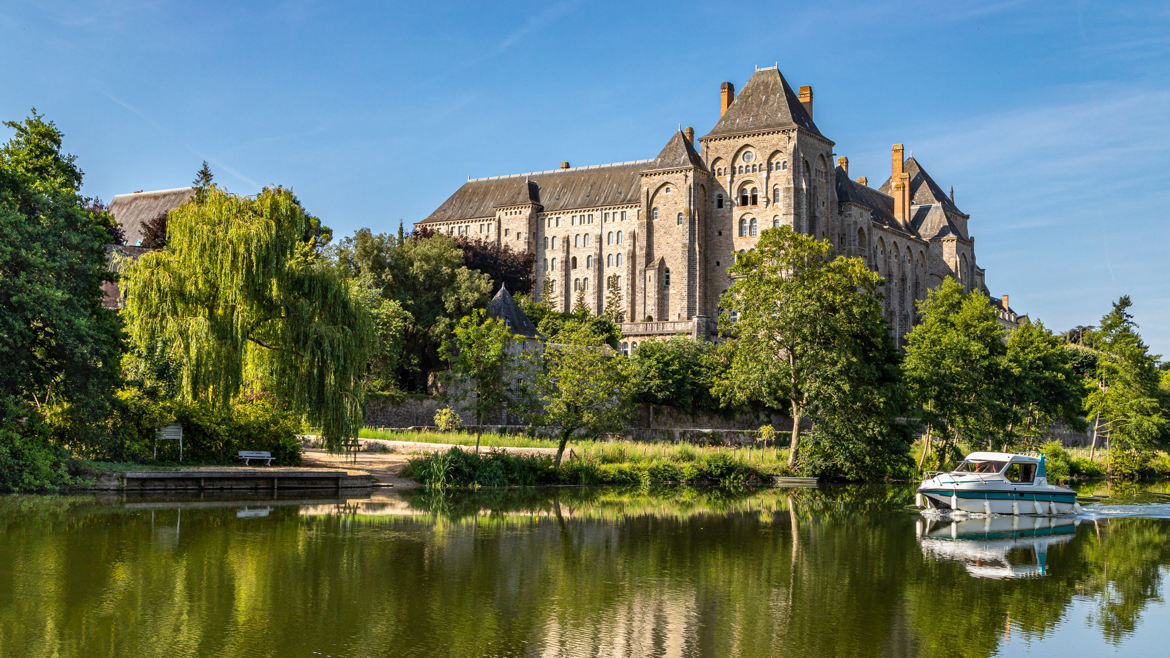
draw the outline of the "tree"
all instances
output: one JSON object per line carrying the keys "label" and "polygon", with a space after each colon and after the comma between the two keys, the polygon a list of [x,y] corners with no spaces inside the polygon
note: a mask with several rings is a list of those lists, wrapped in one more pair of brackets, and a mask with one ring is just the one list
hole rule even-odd
{"label": "tree", "polygon": [[623,297],[618,282],[619,278],[618,275],[611,275],[607,280],[607,293],[603,315],[614,323],[619,325],[624,322],[625,314],[623,307]]}
{"label": "tree", "polygon": [[332,449],[354,434],[362,421],[362,382],[372,330],[370,315],[353,290],[324,259],[320,252],[326,232],[289,191],[279,187],[266,188],[254,197],[237,197],[212,186],[203,200],[193,199],[170,213],[167,249],[146,254],[130,269],[125,285],[127,326],[134,342],[144,351],[162,349],[179,364],[180,397],[225,409],[253,381],[317,426]]}
{"label": "tree", "polygon": [[588,311],[586,295],[584,288],[579,288],[576,295],[572,312],[577,315],[588,314]]}
{"label": "tree", "polygon": [[741,405],[754,404],[792,416],[792,425],[788,465],[795,466],[799,457],[802,424],[817,403],[848,392],[849,381],[838,378],[845,367],[863,357],[874,333],[885,331],[877,288],[882,280],[858,258],[833,257],[831,243],[795,233],[788,226],[764,231],[755,251],[740,255],[728,272],[735,278],[720,302],[725,310],[719,320],[721,330],[731,336],[720,349],[723,371],[713,390],[726,403]]}
{"label": "tree", "polygon": [[689,412],[719,408],[718,401],[711,395],[711,389],[717,378],[718,367],[714,343],[682,337],[674,337],[667,340],[655,340],[642,342],[633,352],[630,361],[637,388],[634,401],[642,403],[671,405]]}
{"label": "tree", "polygon": [[413,317],[395,300],[384,298],[372,290],[365,289],[365,295],[373,325],[369,358],[366,371],[365,389],[368,395],[397,397],[402,393],[397,377],[404,364],[408,362],[409,356],[406,350],[406,336],[413,324]]}
{"label": "tree", "polygon": [[590,330],[589,325],[575,325],[561,332],[555,342],[547,343],[542,352],[531,355],[534,373],[531,377],[532,399],[539,405],[533,416],[534,422],[554,429],[559,441],[555,464],[559,468],[568,440],[575,432],[582,431],[594,437],[623,428],[628,422],[631,409],[632,379],[628,373],[628,361],[606,345],[605,337]]}
{"label": "tree", "polygon": [[1083,402],[1083,384],[1074,371],[1073,354],[1041,323],[1026,322],[1008,334],[1005,355],[1006,384],[1002,389],[1008,409],[1009,419],[1006,433],[1008,441],[1014,446],[1022,439],[1024,449],[1036,449],[1056,419],[1075,428],[1084,428],[1081,410]]}
{"label": "tree", "polygon": [[[464,264],[471,269],[487,274],[492,280],[492,288],[497,290],[504,284],[512,293],[531,293],[533,283],[535,253],[517,250],[504,243],[491,240],[475,239],[467,235],[448,236],[464,252]],[[418,227],[413,232],[412,237],[424,239],[442,234],[428,227]]]}
{"label": "tree", "polygon": [[73,156],[62,153],[63,133],[34,109],[24,121],[3,123],[15,133],[0,148],[0,257],[0,352],[4,360],[0,373],[0,424],[27,416],[29,424],[12,426],[10,435],[45,436],[32,428],[50,408],[55,408],[54,418],[64,421],[51,428],[60,441],[75,445],[92,441],[100,420],[108,413],[123,347],[122,334],[115,311],[103,307],[103,284],[113,279],[105,247],[110,241],[113,222],[108,213],[86,209],[94,201],[81,196],[82,173]]}
{"label": "tree", "polygon": [[454,329],[451,341],[443,344],[441,354],[451,366],[451,374],[457,380],[465,380],[474,396],[473,409],[476,420],[476,451],[478,455],[482,427],[488,415],[501,410],[507,402],[509,377],[514,374],[514,368],[510,368],[511,348],[515,342],[515,337],[506,323],[498,319],[486,317],[484,309],[476,309],[469,315],[462,318]]}
{"label": "tree", "polygon": [[197,202],[201,203],[205,201],[208,194],[214,185],[214,178],[206,160],[204,160],[191,185],[195,188],[195,198]]}
{"label": "tree", "polygon": [[903,363],[903,375],[918,416],[927,423],[927,437],[922,460],[933,450],[936,436],[943,442],[938,452],[940,463],[952,458],[958,441],[994,448],[997,439],[1002,442],[1009,419],[1000,391],[1006,385],[1004,332],[987,297],[977,292],[965,292],[963,286],[949,277],[919,303],[920,323],[906,335],[906,351]]}
{"label": "tree", "polygon": [[1132,301],[1128,296],[1122,296],[1105,316],[1088,341],[1099,353],[1096,370],[1085,399],[1085,410],[1095,418],[1093,447],[1095,451],[1098,425],[1107,432],[1110,441],[1109,468],[1112,475],[1128,477],[1136,474],[1136,463],[1142,461],[1157,444],[1170,420],[1164,415],[1159,389],[1160,384],[1156,357],[1152,356],[1141,338],[1131,313]]}
{"label": "tree", "polygon": [[168,213],[164,211],[143,223],[143,236],[141,240],[140,246],[152,249],[158,249],[165,248],[167,240],[167,233]]}

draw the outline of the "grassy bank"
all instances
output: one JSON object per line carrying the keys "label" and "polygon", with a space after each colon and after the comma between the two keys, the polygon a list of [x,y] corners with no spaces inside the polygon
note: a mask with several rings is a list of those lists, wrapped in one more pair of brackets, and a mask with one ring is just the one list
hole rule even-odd
{"label": "grassy bank", "polygon": [[[1047,470],[1050,481],[1061,480],[1070,480],[1085,481],[1106,478],[1108,474],[1108,450],[1098,449],[1090,460],[1090,449],[1086,447],[1065,447],[1057,442],[1051,442],[1041,446],[1041,451],[1047,458]],[[1138,479],[1144,481],[1157,481],[1170,480],[1170,455],[1165,451],[1155,451],[1135,467]],[[911,456],[918,463],[925,443],[919,439],[912,447]],[[965,455],[980,449],[966,446],[959,446],[960,453]]]}

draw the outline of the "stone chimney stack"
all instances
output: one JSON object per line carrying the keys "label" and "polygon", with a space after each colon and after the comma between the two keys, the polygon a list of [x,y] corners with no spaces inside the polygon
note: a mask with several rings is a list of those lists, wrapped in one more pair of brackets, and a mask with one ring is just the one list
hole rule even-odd
{"label": "stone chimney stack", "polygon": [[858,178],[857,177],[857,182],[864,186],[868,186],[868,179],[866,176],[862,176]]}
{"label": "stone chimney stack", "polygon": [[892,157],[891,161],[892,165],[891,172],[891,181],[896,181],[898,177],[904,170],[904,148],[903,144],[896,144],[892,146]]}
{"label": "stone chimney stack", "polygon": [[953,186],[954,185],[950,186],[949,196],[950,200],[951,203],[954,204],[954,190]]}
{"label": "stone chimney stack", "polygon": [[837,158],[837,165],[843,170],[846,175],[848,175],[849,161],[847,157],[843,156]]}
{"label": "stone chimney stack", "polygon": [[726,81],[721,84],[721,103],[720,116],[723,116],[734,100],[735,94],[734,85],[730,82]]}
{"label": "stone chimney stack", "polygon": [[695,132],[692,126],[687,126],[684,131],[684,135],[689,143],[694,144],[694,136]]}
{"label": "stone chimney stack", "polygon": [[813,115],[813,92],[811,86],[801,86],[799,90],[799,100],[811,119]]}
{"label": "stone chimney stack", "polygon": [[910,196],[909,175],[904,171],[903,144],[896,144],[892,146],[891,194],[894,199],[894,214],[897,221],[904,227],[908,227],[910,210]]}
{"label": "stone chimney stack", "polygon": [[562,170],[571,168],[570,167],[570,163],[567,161],[563,161],[560,166]]}
{"label": "stone chimney stack", "polygon": [[1002,307],[1005,311],[1010,309],[1009,302],[1009,295],[1005,294],[1002,297]]}

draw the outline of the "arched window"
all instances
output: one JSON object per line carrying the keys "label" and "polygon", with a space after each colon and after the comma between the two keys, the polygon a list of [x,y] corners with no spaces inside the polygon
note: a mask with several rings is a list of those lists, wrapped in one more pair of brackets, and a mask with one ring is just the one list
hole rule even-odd
{"label": "arched window", "polygon": [[614,287],[616,288],[620,288],[621,284],[621,277],[616,275],[613,277]]}
{"label": "arched window", "polygon": [[583,246],[587,247],[590,246],[590,242],[591,242],[590,238],[590,234],[585,234],[583,237]]}
{"label": "arched window", "polygon": [[551,262],[551,269],[556,270],[557,266],[557,259],[552,257]]}
{"label": "arched window", "polygon": [[739,225],[739,237],[746,237],[748,233],[748,223],[747,219],[741,219]]}
{"label": "arched window", "polygon": [[583,290],[588,290],[589,286],[589,281],[588,277],[584,277],[586,278],[583,278],[582,287]]}
{"label": "arched window", "polygon": [[623,255],[619,252],[616,256],[616,266],[622,266],[623,262]]}
{"label": "arched window", "polygon": [[772,203],[780,203],[780,189],[778,185],[773,188],[773,194]]}
{"label": "arched window", "polygon": [[622,244],[623,242],[623,232],[618,230],[616,238],[617,244]]}
{"label": "arched window", "polygon": [[754,217],[750,221],[750,236],[758,236],[758,228],[757,221]]}
{"label": "arched window", "polygon": [[778,228],[780,225],[780,221],[778,217],[779,216],[774,216],[772,222],[772,228]]}
{"label": "arched window", "polygon": [[739,205],[742,207],[749,205],[749,200],[750,200],[748,188],[746,187],[741,189],[740,194]]}
{"label": "arched window", "polygon": [[546,250],[549,246],[549,239],[550,238],[546,237],[543,240],[543,245]]}
{"label": "arched window", "polygon": [[787,170],[788,166],[786,161],[785,161],[781,163],[781,169],[786,170]]}
{"label": "arched window", "polygon": [[613,243],[614,237],[614,233],[611,231],[607,233],[607,244],[612,245]]}
{"label": "arched window", "polygon": [[656,220],[658,219],[659,211],[657,207],[656,207],[652,209],[652,220]]}
{"label": "arched window", "polygon": [[716,208],[720,209],[724,207],[724,198],[722,194],[718,194],[716,197]]}
{"label": "arched window", "polygon": [[613,254],[609,254],[606,259],[606,265],[611,268],[614,264],[614,256]]}
{"label": "arched window", "polygon": [[592,256],[588,255],[586,259],[586,268],[590,270],[593,266],[592,261]]}
{"label": "arched window", "polygon": [[573,286],[573,290],[576,291],[580,290],[580,279],[579,278],[575,279],[574,278]]}
{"label": "arched window", "polygon": [[753,206],[758,205],[758,188],[752,187],[750,191],[750,204]]}
{"label": "arched window", "polygon": [[575,236],[574,234],[574,241],[573,246],[575,247],[579,247],[581,246],[580,242],[580,238],[581,238],[580,234],[576,234]]}
{"label": "arched window", "polygon": [[571,258],[570,265],[570,269],[576,269],[577,267],[577,258],[578,257],[574,256]]}
{"label": "arched window", "polygon": [[557,246],[557,238],[558,237],[554,236],[551,239],[551,248],[555,249]]}
{"label": "arched window", "polygon": [[555,292],[556,290],[556,281],[555,279],[550,281],[550,291]]}
{"label": "arched window", "polygon": [[669,268],[666,268],[664,272],[664,287],[669,289],[671,280],[671,273]]}

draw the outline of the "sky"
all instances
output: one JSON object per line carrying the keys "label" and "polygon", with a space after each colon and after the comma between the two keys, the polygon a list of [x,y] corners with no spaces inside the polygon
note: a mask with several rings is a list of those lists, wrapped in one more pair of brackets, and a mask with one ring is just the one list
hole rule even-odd
{"label": "sky", "polygon": [[1156,353],[1170,352],[1170,2],[997,1],[616,3],[572,1],[443,3],[111,1],[102,3],[8,0],[0,5],[0,119],[19,120],[34,106],[65,133],[65,146],[85,172],[84,193],[108,201],[116,194],[189,185],[202,160],[208,160],[219,184],[236,193],[253,193],[268,184],[283,184],[340,236],[366,226],[380,233],[425,217],[468,178],[654,157],[681,124],[704,134],[718,119],[720,82],[728,79],[740,89],[756,68],[777,64],[792,86],[813,86],[815,123],[849,161],[851,176],[867,175],[875,187],[890,175],[890,144],[903,143],[970,216],[977,258],[993,295],[1010,294],[1012,307],[1058,331],[1097,321],[1121,294],[1130,294],[1143,336]]}

